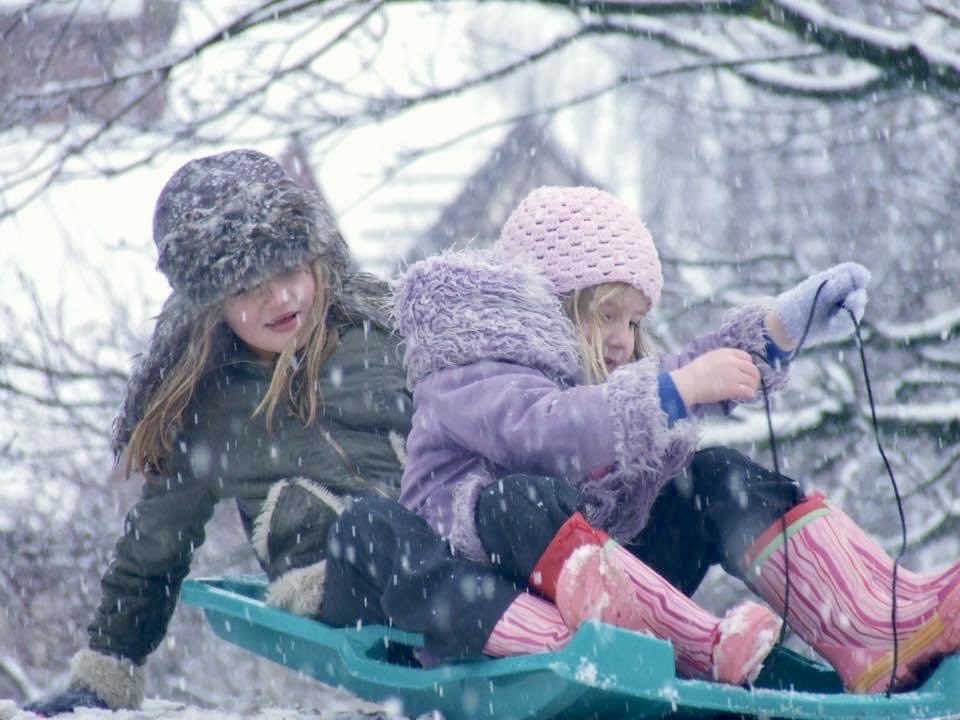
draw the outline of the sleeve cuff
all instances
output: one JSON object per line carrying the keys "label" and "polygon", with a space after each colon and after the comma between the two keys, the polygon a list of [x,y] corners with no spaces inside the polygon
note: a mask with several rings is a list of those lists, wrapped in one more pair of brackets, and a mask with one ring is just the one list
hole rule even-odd
{"label": "sleeve cuff", "polygon": [[769,335],[765,327],[763,329],[763,338],[765,342],[765,353],[767,362],[774,368],[786,366],[791,359],[792,353],[781,348]]}
{"label": "sleeve cuff", "polygon": [[[684,419],[688,416],[688,412],[684,402],[669,373],[665,372],[661,372],[658,376],[658,389],[661,407],[666,414],[668,427],[670,427],[677,421]],[[769,340],[768,345],[777,346]]]}

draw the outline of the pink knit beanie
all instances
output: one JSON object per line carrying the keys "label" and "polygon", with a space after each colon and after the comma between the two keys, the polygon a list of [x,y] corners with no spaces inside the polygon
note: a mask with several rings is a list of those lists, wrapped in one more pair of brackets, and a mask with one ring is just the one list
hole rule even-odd
{"label": "pink knit beanie", "polygon": [[607,282],[622,281],[636,288],[646,296],[652,308],[659,300],[663,283],[660,261],[651,236],[639,217],[615,196],[599,189],[588,187],[540,187],[528,194],[505,222],[496,248],[510,256],[523,254],[536,263],[552,281],[559,294]]}

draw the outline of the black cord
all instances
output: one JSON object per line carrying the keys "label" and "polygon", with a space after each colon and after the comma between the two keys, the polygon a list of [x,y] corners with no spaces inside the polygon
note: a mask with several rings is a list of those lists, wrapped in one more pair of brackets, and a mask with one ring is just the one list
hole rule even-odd
{"label": "black cord", "polygon": [[[784,645],[787,629],[787,618],[789,614],[790,583],[789,562],[789,547],[787,533],[788,527],[786,517],[787,513],[782,513],[780,517],[780,531],[783,542],[784,556],[784,607],[782,615],[783,622],[780,628],[778,644]],[[780,474],[779,469],[778,454],[776,448],[776,442],[772,424],[772,416],[768,390],[761,374],[760,383],[761,385],[773,461],[773,469],[776,474]]]}
{"label": "black cord", "polygon": [[906,525],[900,492],[892,469],[881,443],[879,425],[877,419],[874,399],[871,386],[859,324],[854,314],[849,308],[845,308],[853,321],[855,329],[855,336],[861,360],[866,389],[870,406],[872,424],[877,446],[891,482],[897,506],[901,528],[901,546],[894,560],[892,576],[892,604],[891,619],[893,631],[893,657],[891,675],[886,694],[889,699],[895,684],[899,647],[897,625],[897,598],[896,591],[899,565],[907,546],[907,532]]}
{"label": "black cord", "polygon": [[[784,554],[784,607],[782,615],[783,622],[780,629],[778,643],[782,645],[785,641],[788,623],[790,590],[791,590],[787,515],[787,512],[780,515],[780,529]],[[773,471],[780,476],[779,461],[775,435],[772,422],[772,414],[768,389],[761,373],[760,380],[768,429],[769,440],[773,463]],[[787,362],[792,362],[797,356],[804,344],[811,328],[818,299],[826,283],[826,279],[817,287],[801,337],[793,351],[787,356]],[[771,365],[766,357],[753,353],[755,357],[760,357],[766,364]]]}
{"label": "black cord", "polygon": [[[899,640],[897,626],[897,597],[898,569],[907,546],[907,531],[901,496],[894,473],[882,445],[874,400],[859,323],[854,313],[848,308],[844,308],[849,315],[854,326],[856,342],[860,357],[871,413],[871,418],[876,444],[886,469],[894,492],[901,528],[901,546],[894,560],[891,585],[891,618],[893,637],[893,653],[891,674],[886,693],[887,697],[891,696],[895,685],[899,651]],[[778,642],[783,645],[789,612],[790,579],[786,512],[780,518],[784,555],[784,574],[785,578],[783,622]],[[768,429],[774,472],[779,475],[779,460],[772,420],[769,395],[766,385],[761,375],[761,386]],[[787,362],[792,362],[798,355],[805,342],[812,324],[814,313],[819,297],[827,281],[823,281],[816,290],[808,317],[801,338],[792,352],[788,355]],[[769,365],[767,358],[754,353],[754,357],[759,357]]]}

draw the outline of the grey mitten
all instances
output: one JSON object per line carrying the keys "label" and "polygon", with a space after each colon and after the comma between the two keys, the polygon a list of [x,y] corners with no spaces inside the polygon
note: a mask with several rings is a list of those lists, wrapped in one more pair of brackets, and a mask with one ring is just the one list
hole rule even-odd
{"label": "grey mitten", "polygon": [[108,705],[91,690],[80,687],[69,687],[64,690],[24,705],[23,710],[45,717],[50,717],[65,713],[72,713],[78,708],[92,708],[109,709]]}
{"label": "grey mitten", "polygon": [[143,700],[144,668],[128,659],[108,655],[89,649],[83,649],[76,653],[71,661],[70,683],[67,689],[28,704],[23,709],[46,717],[72,712],[77,708],[86,707],[117,709],[138,709]]}
{"label": "grey mitten", "polygon": [[867,300],[866,286],[869,282],[871,274],[865,267],[856,262],[846,262],[834,266],[810,277],[778,296],[775,309],[781,319],[786,332],[795,343],[801,341],[809,319],[810,325],[804,343],[809,344],[847,337],[856,329],[848,311],[852,312],[858,323],[862,317]]}

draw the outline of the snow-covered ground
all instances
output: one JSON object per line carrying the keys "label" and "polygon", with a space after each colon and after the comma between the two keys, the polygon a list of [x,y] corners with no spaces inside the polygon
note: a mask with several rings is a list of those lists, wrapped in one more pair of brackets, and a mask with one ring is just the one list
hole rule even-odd
{"label": "snow-covered ground", "polygon": [[[214,710],[179,703],[153,699],[147,700],[139,711],[112,711],[84,708],[79,709],[72,714],[61,716],[69,720],[357,720],[377,718],[401,720],[404,716],[399,707],[390,704],[378,705],[368,703],[331,689],[328,698],[324,697],[323,707],[297,707],[295,702],[284,708],[245,704],[237,707],[225,707]],[[19,709],[11,700],[0,700],[0,720],[35,720],[37,715]],[[441,720],[442,716],[438,714],[420,716],[419,720]]]}

